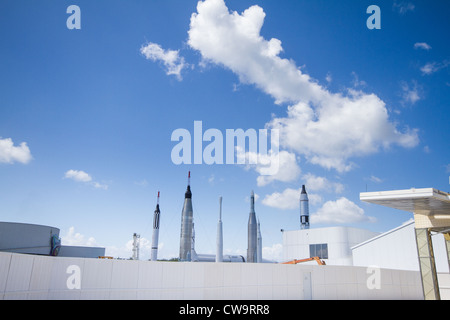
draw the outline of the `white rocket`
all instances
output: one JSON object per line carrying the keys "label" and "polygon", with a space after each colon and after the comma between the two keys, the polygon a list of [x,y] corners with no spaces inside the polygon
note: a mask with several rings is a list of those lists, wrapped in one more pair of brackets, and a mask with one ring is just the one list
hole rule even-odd
{"label": "white rocket", "polygon": [[260,222],[258,218],[257,229],[257,263],[261,263],[262,261],[262,238],[260,228]]}
{"label": "white rocket", "polygon": [[194,262],[198,262],[199,260],[198,256],[195,249],[195,230],[194,223],[192,223],[192,237],[191,246],[190,257],[190,261]]}
{"label": "white rocket", "polygon": [[254,205],[254,192],[252,191],[250,200],[251,202],[251,209],[249,214],[248,227],[248,242],[247,257],[247,261],[248,263],[252,263],[257,262],[257,226],[255,210]]}
{"label": "white rocket", "polygon": [[157,258],[158,246],[159,235],[160,215],[159,200],[160,196],[160,192],[158,190],[157,203],[156,208],[154,212],[152,241],[151,256],[151,260],[156,262]]}
{"label": "white rocket", "polygon": [[193,221],[192,195],[190,187],[190,172],[189,170],[188,180],[188,184],[187,189],[185,193],[185,198],[183,207],[182,212],[181,223],[180,246],[180,250],[179,261],[191,261],[192,237]]}
{"label": "white rocket", "polygon": [[133,250],[132,260],[139,260],[139,251],[140,239],[140,235],[139,235],[135,233],[133,235],[133,245],[132,252]]}
{"label": "white rocket", "polygon": [[302,189],[300,197],[300,225],[301,229],[309,229],[309,200],[305,189],[305,185],[302,185]]}
{"label": "white rocket", "polygon": [[220,205],[219,214],[219,219],[217,227],[217,231],[216,248],[216,262],[223,262],[223,239],[222,220],[221,221],[222,213],[222,197],[219,197],[219,207]]}

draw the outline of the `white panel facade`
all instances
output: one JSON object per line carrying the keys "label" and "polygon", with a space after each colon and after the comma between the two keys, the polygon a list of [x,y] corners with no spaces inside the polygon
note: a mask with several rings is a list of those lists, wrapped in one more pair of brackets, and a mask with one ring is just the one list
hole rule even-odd
{"label": "white panel facade", "polygon": [[[414,227],[414,221],[411,221],[371,239],[357,245],[352,248],[353,256],[353,264],[356,266],[367,266],[374,265],[383,268],[418,271],[419,269],[418,257]],[[447,257],[445,242],[444,238],[442,234],[432,234],[433,247],[437,272],[442,273],[449,273],[449,265]]]}
{"label": "white panel facade", "polygon": [[414,232],[414,221],[394,229],[379,236],[362,243],[352,248],[354,265],[357,266],[365,266],[374,265],[386,268],[409,270],[419,270],[415,237]]}
{"label": "white panel facade", "polygon": [[[419,272],[381,269],[379,279],[379,289],[370,289],[367,283],[371,274],[363,267],[303,265],[224,263],[189,263],[111,260],[80,258],[71,258],[25,255],[0,252],[0,299],[171,299],[226,300],[249,299],[253,300],[270,299],[423,299]],[[77,288],[69,288],[68,283],[76,274],[69,272],[74,265],[80,268],[81,285]]]}

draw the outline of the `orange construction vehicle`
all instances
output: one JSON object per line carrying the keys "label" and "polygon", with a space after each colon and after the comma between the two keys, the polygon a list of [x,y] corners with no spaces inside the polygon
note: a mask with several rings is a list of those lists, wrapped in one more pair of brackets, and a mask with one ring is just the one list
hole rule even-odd
{"label": "orange construction vehicle", "polygon": [[314,260],[320,265],[325,265],[326,263],[317,256],[309,258],[298,260],[295,259],[290,261],[284,262],[282,263],[285,264],[296,264],[300,263]]}

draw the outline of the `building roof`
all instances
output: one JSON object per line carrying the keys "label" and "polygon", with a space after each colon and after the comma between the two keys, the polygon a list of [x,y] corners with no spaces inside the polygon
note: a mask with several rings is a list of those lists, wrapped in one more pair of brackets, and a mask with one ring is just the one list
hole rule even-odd
{"label": "building roof", "polygon": [[419,188],[421,189],[412,188],[405,190],[382,191],[376,192],[366,192],[360,193],[360,200],[363,201],[401,210],[424,215],[450,215],[450,194],[438,190],[433,188]]}

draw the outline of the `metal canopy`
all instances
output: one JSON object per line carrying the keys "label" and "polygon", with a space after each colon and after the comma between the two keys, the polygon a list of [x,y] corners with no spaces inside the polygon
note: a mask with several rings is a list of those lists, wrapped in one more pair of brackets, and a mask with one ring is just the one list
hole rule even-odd
{"label": "metal canopy", "polygon": [[[412,188],[407,190],[401,190],[360,193],[360,200],[363,201],[414,213],[416,241],[424,296],[425,300],[440,300],[440,295],[434,256],[431,238],[431,231],[440,232],[447,234],[450,232],[450,194],[431,188],[418,189]],[[447,240],[447,247],[449,245]],[[450,262],[450,256],[448,258]]]}
{"label": "metal canopy", "polygon": [[413,188],[405,190],[382,191],[378,192],[368,192],[360,193],[360,200],[363,201],[401,210],[426,215],[449,215],[450,219],[450,194],[438,190],[433,188],[424,188],[418,189]]}

